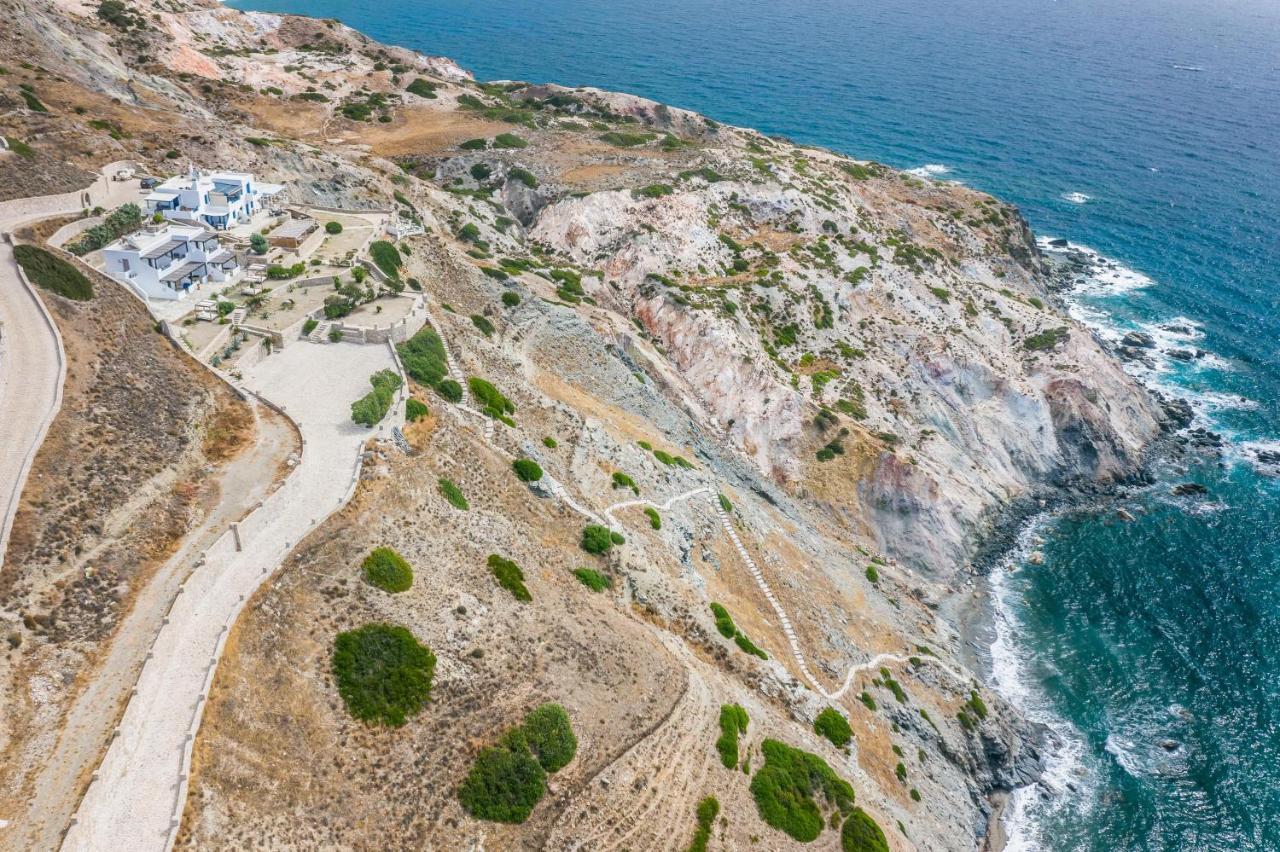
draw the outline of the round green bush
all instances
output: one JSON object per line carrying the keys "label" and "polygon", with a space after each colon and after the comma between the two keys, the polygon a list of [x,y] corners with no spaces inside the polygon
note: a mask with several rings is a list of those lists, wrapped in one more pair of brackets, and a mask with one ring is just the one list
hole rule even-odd
{"label": "round green bush", "polygon": [[330,221],[325,224],[325,230],[327,234],[336,235],[342,233],[343,229],[342,224],[336,221]]}
{"label": "round green bush", "polygon": [[852,731],[846,719],[835,708],[827,707],[816,718],[814,724],[815,732],[825,737],[838,747],[843,748],[852,738]]}
{"label": "round green bush", "polygon": [[855,807],[844,824],[841,833],[841,844],[842,852],[888,852],[889,848],[885,834],[876,822],[860,808]]}
{"label": "round green bush", "polygon": [[522,458],[514,461],[512,465],[514,472],[521,481],[528,482],[535,482],[541,479],[543,475],[543,471],[536,461],[526,458]]}
{"label": "round green bush", "polygon": [[513,291],[504,291],[501,296],[501,300],[504,305],[508,307],[513,307],[518,306],[521,300],[519,294]]}
{"label": "round green bush", "polygon": [[608,527],[592,524],[585,527],[582,534],[581,547],[587,552],[593,554],[605,554],[613,545],[612,535]]}
{"label": "round green bush", "polygon": [[526,716],[523,729],[529,747],[547,773],[554,773],[568,764],[576,754],[577,742],[567,713],[561,705],[548,703],[536,708]]}
{"label": "round green bush", "polygon": [[497,745],[481,751],[467,777],[459,788],[458,795],[463,808],[474,817],[497,822],[520,823],[525,821],[545,792],[546,772],[530,751],[523,732],[517,729],[507,733]]}
{"label": "round green bush", "polygon": [[419,400],[412,397],[406,400],[406,420],[409,422],[414,422],[428,415],[430,410],[427,405]]}
{"label": "round green bush", "polygon": [[372,623],[360,628],[338,634],[335,640],[332,667],[339,693],[352,716],[363,721],[397,727],[404,725],[409,717],[419,712],[429,698],[436,659],[430,649],[420,644],[405,627],[382,623]]}
{"label": "round green bush", "polygon": [[825,761],[816,755],[789,746],[776,740],[766,739],[760,745],[766,761],[753,778],[750,787],[761,819],[767,824],[782,831],[799,842],[810,842],[818,837],[825,825],[816,794],[821,792],[823,801],[845,814],[854,804],[854,792],[848,783],[838,777]]}
{"label": "round green bush", "polygon": [[461,401],[463,394],[462,386],[457,382],[451,379],[445,379],[440,381],[434,386],[434,390],[441,396],[450,402],[457,403]]}
{"label": "round green bush", "polygon": [[362,565],[366,581],[390,593],[406,592],[412,585],[413,575],[411,567],[395,550],[385,547],[377,547],[365,559]]}

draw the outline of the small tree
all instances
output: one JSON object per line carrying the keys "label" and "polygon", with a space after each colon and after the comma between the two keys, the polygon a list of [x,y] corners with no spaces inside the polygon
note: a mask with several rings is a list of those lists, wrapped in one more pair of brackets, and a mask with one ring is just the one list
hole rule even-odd
{"label": "small tree", "polygon": [[534,482],[540,480],[543,475],[543,471],[536,461],[526,458],[522,458],[514,461],[512,466],[515,473],[520,480],[526,482]]}
{"label": "small tree", "polygon": [[327,234],[336,235],[342,233],[343,229],[342,224],[336,221],[330,221],[325,224],[325,230]]}
{"label": "small tree", "polygon": [[261,255],[265,255],[269,248],[267,240],[264,235],[258,232],[254,232],[250,237],[250,247],[254,254]]}

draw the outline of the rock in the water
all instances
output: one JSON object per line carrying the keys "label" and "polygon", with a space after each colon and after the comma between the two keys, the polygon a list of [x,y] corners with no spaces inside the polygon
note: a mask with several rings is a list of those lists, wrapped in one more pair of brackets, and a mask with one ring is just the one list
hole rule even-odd
{"label": "rock in the water", "polygon": [[1055,248],[1066,248],[1069,244],[1068,240],[1061,238],[1057,238],[1049,240],[1048,245]]}
{"label": "rock in the water", "polygon": [[1192,482],[1178,484],[1173,488],[1172,493],[1176,496],[1180,496],[1203,495],[1208,493],[1208,489],[1204,485]]}
{"label": "rock in the water", "polygon": [[1125,334],[1121,341],[1122,346],[1140,348],[1155,348],[1155,342],[1152,336],[1144,332],[1132,331]]}
{"label": "rock in the water", "polygon": [[1030,553],[1028,559],[1029,564],[1040,565],[1044,563],[1044,556],[1043,552],[1037,550]]}
{"label": "rock in the water", "polygon": [[1136,520],[1135,516],[1125,509],[1121,508],[1116,511],[1116,516],[1123,521],[1130,522]]}

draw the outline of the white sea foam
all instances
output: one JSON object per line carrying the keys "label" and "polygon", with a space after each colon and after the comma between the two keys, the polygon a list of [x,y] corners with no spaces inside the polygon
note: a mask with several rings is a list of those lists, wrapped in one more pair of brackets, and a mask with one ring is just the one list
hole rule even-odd
{"label": "white sea foam", "polygon": [[1068,722],[1053,712],[1044,696],[1035,689],[1026,651],[1019,646],[1016,637],[1021,629],[1012,601],[1016,594],[1009,586],[1009,571],[1028,557],[1041,522],[1028,525],[1004,565],[997,567],[989,577],[994,611],[994,636],[991,647],[992,674],[991,682],[994,689],[1028,718],[1044,725],[1053,733],[1046,751],[1045,769],[1039,785],[1017,789],[1011,796],[1002,819],[1007,837],[1006,852],[1031,852],[1043,848],[1039,827],[1044,812],[1074,805],[1084,811],[1092,806],[1092,795],[1082,795],[1081,787],[1092,785],[1085,764],[1085,742],[1077,730]]}
{"label": "white sea foam", "polygon": [[938,179],[945,175],[949,174],[951,170],[948,166],[941,164],[925,164],[925,165],[912,169],[907,170],[906,173],[922,179]]}
{"label": "white sea foam", "polygon": [[1092,196],[1079,192],[1071,192],[1061,195],[1062,199],[1071,203],[1081,205],[1085,204],[1092,200]]}

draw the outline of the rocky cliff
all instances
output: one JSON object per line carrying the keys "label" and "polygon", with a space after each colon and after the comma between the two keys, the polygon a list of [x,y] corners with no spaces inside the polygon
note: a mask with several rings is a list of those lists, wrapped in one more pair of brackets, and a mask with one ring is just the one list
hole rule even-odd
{"label": "rocky cliff", "polygon": [[[700,488],[727,494],[744,546],[765,569],[811,666],[831,693],[860,664],[852,688],[827,702],[802,674],[771,607],[706,505],[679,504],[653,533],[636,533],[611,571],[622,594],[609,605],[575,599],[578,523],[515,486],[498,486],[483,519],[461,527],[432,485],[464,457],[494,482],[509,475],[490,444],[448,416],[416,431],[414,458],[388,459],[357,502],[298,552],[298,571],[331,573],[385,540],[430,565],[437,594],[387,608],[336,578],[320,592],[288,574],[249,612],[211,713],[184,840],[203,848],[257,835],[288,844],[376,845],[397,832],[433,848],[460,848],[497,831],[497,848],[551,848],[682,847],[697,797],[714,790],[726,807],[718,843],[789,849],[790,839],[759,822],[742,778],[715,762],[715,706],[741,701],[752,716],[751,756],[764,735],[823,749],[900,848],[969,849],[986,837],[987,795],[1035,779],[1038,735],[956,667],[958,635],[936,612],[1002,506],[1052,489],[1105,487],[1135,477],[1165,415],[1055,299],[1030,231],[1016,209],[981,193],[763,135],[631,95],[515,82],[477,83],[455,63],[377,44],[335,22],[239,12],[200,2],[7,2],[0,54],[27,57],[0,77],[0,128],[18,153],[0,153],[0,186],[13,186],[35,161],[72,183],[83,169],[130,156],[157,174],[186,164],[243,168],[288,184],[294,200],[357,208],[389,207],[426,230],[402,242],[408,273],[442,309],[438,320],[468,373],[494,379],[516,403],[523,437],[501,432],[496,441],[517,456],[537,452],[540,436],[560,436],[541,462],[595,511],[617,501],[609,473],[625,469],[654,500]],[[358,613],[412,623],[441,657],[442,711],[414,733],[416,750],[393,749],[343,718],[327,676],[325,643]],[[528,826],[491,829],[460,813],[452,792],[476,744],[536,695],[558,699],[595,734],[592,750]],[[476,540],[539,543],[522,557],[543,567],[538,613],[494,597],[487,571],[455,569],[484,559]],[[718,639],[707,603],[722,601],[770,659],[747,657]],[[490,629],[545,649],[544,665],[512,665],[509,649],[475,655],[475,636]],[[854,744],[840,752],[813,736],[812,719],[829,703],[851,720]],[[388,773],[410,789],[411,810],[379,796],[370,779]],[[655,461],[652,448],[691,459],[692,470]],[[282,784],[296,807],[291,814],[268,807]],[[626,731],[607,725],[614,703],[630,716]],[[599,676],[597,648],[622,665]],[[465,318],[474,313],[498,328],[491,336]],[[279,651],[304,648],[297,670]]]}

